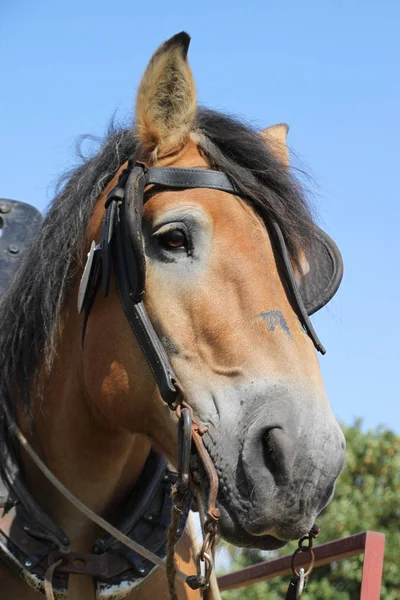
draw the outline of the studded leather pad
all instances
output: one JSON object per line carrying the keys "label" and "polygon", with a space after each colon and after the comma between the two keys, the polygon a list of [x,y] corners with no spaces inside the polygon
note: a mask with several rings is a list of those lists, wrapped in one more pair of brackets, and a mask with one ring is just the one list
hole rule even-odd
{"label": "studded leather pad", "polygon": [[40,212],[31,205],[13,200],[0,198],[0,205],[0,295],[4,292],[12,276],[16,269],[25,249],[34,235],[38,231],[42,218]]}

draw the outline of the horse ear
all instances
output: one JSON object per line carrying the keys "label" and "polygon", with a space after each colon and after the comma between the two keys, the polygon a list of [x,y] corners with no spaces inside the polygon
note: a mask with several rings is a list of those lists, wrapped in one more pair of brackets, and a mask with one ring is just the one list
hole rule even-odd
{"label": "horse ear", "polygon": [[139,87],[136,104],[136,119],[138,136],[147,158],[154,162],[160,156],[169,154],[182,148],[189,138],[195,117],[196,107],[196,92],[192,73],[187,61],[187,56],[190,40],[190,36],[184,31],[172,37],[159,47],[151,59],[143,76]]}
{"label": "horse ear", "polygon": [[286,166],[289,166],[289,154],[286,139],[289,127],[286,123],[281,123],[265,128],[259,133],[277,160]]}

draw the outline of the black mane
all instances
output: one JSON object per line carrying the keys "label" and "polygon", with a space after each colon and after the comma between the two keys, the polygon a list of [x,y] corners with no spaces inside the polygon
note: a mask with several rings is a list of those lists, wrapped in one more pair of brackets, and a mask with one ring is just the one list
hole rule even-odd
{"label": "black mane", "polygon": [[[80,268],[82,251],[87,242],[86,235],[90,217],[98,197],[122,165],[135,153],[137,142],[134,130],[111,127],[99,152],[61,179],[65,185],[52,201],[40,231],[25,254],[23,261],[9,289],[0,300],[0,409],[4,402],[11,408],[15,405],[15,396],[29,411],[31,390],[44,364],[50,373],[55,354],[61,314]],[[235,119],[210,110],[198,109],[197,126],[204,152],[213,167],[227,173],[246,197],[265,215],[274,217],[282,229],[290,252],[294,258],[297,250],[308,244],[313,234],[313,220],[300,186],[284,167],[274,159],[257,132]]]}

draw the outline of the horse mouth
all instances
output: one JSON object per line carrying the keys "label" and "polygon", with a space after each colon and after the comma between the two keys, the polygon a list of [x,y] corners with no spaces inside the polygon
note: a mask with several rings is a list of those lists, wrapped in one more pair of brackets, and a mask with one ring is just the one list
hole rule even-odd
{"label": "horse mouth", "polygon": [[[216,505],[220,512],[220,516],[218,520],[218,534],[227,542],[235,546],[263,551],[279,549],[291,541],[299,539],[309,531],[311,525],[302,518],[298,519],[289,514],[285,523],[278,523],[274,518],[271,522],[262,524],[263,518],[262,504],[259,508],[261,512],[261,523],[257,527],[258,511],[254,512],[254,506],[251,510],[254,518],[249,520],[248,509],[242,505],[243,500],[239,501],[239,496],[246,497],[245,489],[238,495],[227,492],[219,476],[219,486]],[[209,496],[209,482],[203,465],[201,462],[198,466],[202,485],[197,488],[202,498],[204,508],[207,507]],[[264,533],[266,527],[274,529],[273,533]],[[282,536],[275,534],[282,529]],[[217,472],[221,471],[216,467]]]}
{"label": "horse mouth", "polygon": [[[240,518],[236,515],[236,511],[224,494],[220,487],[218,492],[217,501],[217,506],[220,510],[221,515],[218,521],[218,533],[225,541],[236,546],[245,548],[263,550],[273,550],[281,548],[288,543],[288,540],[283,540],[269,534],[256,535],[247,531],[240,523]],[[201,465],[200,470],[204,483],[200,492],[205,506],[207,506],[207,501],[209,493],[209,486],[203,465]]]}
{"label": "horse mouth", "polygon": [[262,550],[273,550],[281,548],[288,543],[273,536],[268,534],[262,535],[255,535],[251,534],[244,529],[237,519],[232,516],[231,510],[226,507],[223,503],[219,501],[218,506],[221,512],[218,529],[222,538],[233,545],[241,547]]}

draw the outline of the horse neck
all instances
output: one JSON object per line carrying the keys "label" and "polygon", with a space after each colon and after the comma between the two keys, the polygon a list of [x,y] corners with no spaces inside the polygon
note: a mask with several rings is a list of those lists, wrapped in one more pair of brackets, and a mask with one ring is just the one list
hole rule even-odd
{"label": "horse neck", "polygon": [[[86,388],[82,367],[82,353],[77,351],[77,341],[80,335],[80,322],[74,315],[65,325],[51,375],[45,387],[44,397],[33,399],[33,432],[31,442],[56,477],[75,495],[94,511],[108,519],[118,512],[141,472],[150,451],[150,442],[143,436],[125,429],[113,428],[100,414]],[[45,478],[32,463],[28,457],[23,456],[24,474],[30,491],[40,506],[70,538],[72,549],[76,551],[88,551],[94,538],[98,535],[97,529],[60,494]],[[20,420],[22,427],[29,436],[27,424]]]}

